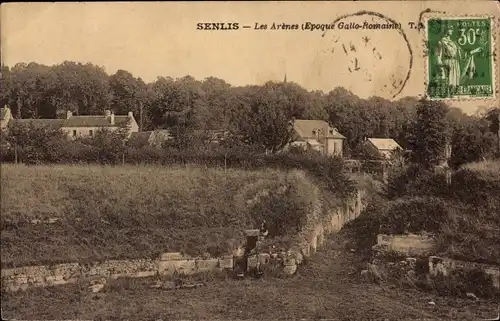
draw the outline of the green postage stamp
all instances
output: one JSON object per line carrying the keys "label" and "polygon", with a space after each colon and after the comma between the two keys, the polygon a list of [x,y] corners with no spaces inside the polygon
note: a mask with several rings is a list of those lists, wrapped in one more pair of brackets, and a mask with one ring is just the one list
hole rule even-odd
{"label": "green postage stamp", "polygon": [[493,18],[463,17],[457,18],[447,17],[445,18],[431,18],[427,20],[427,44],[428,48],[427,63],[427,96],[431,99],[490,98],[495,98],[495,83],[493,35]]}

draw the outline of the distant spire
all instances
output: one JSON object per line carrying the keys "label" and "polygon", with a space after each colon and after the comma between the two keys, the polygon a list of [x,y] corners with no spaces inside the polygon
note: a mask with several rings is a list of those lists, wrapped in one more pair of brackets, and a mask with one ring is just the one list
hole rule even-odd
{"label": "distant spire", "polygon": [[287,81],[287,77],[285,72],[284,79],[284,81],[282,82],[286,83]]}

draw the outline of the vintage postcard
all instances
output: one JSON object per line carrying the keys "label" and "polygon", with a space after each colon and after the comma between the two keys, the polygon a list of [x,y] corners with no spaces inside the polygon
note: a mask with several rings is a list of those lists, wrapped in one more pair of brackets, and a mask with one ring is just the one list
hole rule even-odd
{"label": "vintage postcard", "polygon": [[0,191],[2,320],[257,320],[499,320],[500,284],[500,4],[496,1],[372,1],[44,2],[2,4],[0,12]]}

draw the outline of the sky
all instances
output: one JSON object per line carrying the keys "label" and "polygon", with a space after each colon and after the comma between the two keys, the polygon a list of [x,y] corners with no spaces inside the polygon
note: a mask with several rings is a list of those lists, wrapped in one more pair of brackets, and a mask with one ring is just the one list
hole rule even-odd
{"label": "sky", "polygon": [[[148,82],[153,81],[159,76],[182,77],[188,74],[200,80],[212,76],[221,78],[233,85],[260,84],[270,80],[281,81],[284,77],[310,90],[329,91],[341,85],[360,97],[367,98],[374,95],[394,100],[406,96],[420,96],[424,93],[426,80],[425,31],[409,28],[409,22],[418,22],[422,11],[429,9],[434,11],[422,17],[441,16],[488,15],[496,18],[495,33],[498,42],[500,5],[493,1],[480,1],[468,1],[434,1],[278,2],[214,2],[46,3],[10,3],[1,5],[1,47],[3,64],[12,66],[19,62],[34,62],[51,65],[66,61],[89,62],[104,67],[109,74],[124,69]],[[402,30],[355,30],[339,29],[339,23],[399,23]],[[336,30],[271,30],[272,23],[296,24],[300,27],[306,22],[328,25],[336,20]],[[472,113],[480,106],[494,106],[500,104],[500,99],[490,100],[450,101],[451,105]],[[197,24],[204,22],[239,23],[239,30],[197,30]],[[496,45],[496,66],[500,65],[500,47]],[[268,25],[266,30],[254,30],[256,25]],[[352,16],[363,10],[370,12]]]}

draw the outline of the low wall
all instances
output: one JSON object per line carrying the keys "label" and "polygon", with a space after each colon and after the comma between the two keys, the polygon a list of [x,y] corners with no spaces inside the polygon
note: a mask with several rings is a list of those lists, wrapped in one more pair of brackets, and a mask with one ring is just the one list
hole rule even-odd
{"label": "low wall", "polygon": [[[463,261],[431,255],[436,245],[435,239],[431,236],[425,235],[387,235],[379,234],[377,243],[373,248],[375,251],[373,260],[368,265],[367,270],[361,272],[365,275],[371,273],[374,278],[380,280],[386,279],[392,281],[414,285],[418,282],[422,283],[422,280],[431,287],[435,286],[435,280],[445,279],[447,286],[470,284],[472,288],[480,289],[484,284],[474,285],[482,280],[481,274],[485,276],[485,280],[491,280],[491,284],[487,281],[493,292],[500,293],[500,266],[491,265],[480,263]],[[389,255],[392,252],[397,252],[398,256]]]}
{"label": "low wall", "polygon": [[323,212],[325,210],[320,199],[314,205],[313,212],[308,221],[305,228],[299,233],[298,240],[298,247],[303,255],[308,256],[318,250],[323,245],[324,241],[328,235],[337,232],[348,222],[359,216],[366,205],[362,202],[365,195],[365,191],[361,190],[358,190],[354,198],[348,200],[338,207],[330,210],[324,216]]}
{"label": "low wall", "polygon": [[[97,277],[110,278],[129,277],[172,276],[176,274],[190,275],[202,272],[232,270],[237,257],[229,256],[224,256],[220,258],[195,258],[183,256],[179,253],[165,253],[154,259],[112,260],[90,264],[68,263],[44,266],[31,266],[1,270],[2,290],[11,291],[25,290],[29,288],[52,286],[85,281]],[[250,256],[247,261],[248,267],[265,266],[274,266],[285,274],[290,275],[294,274],[304,258],[320,248],[328,234],[339,231],[345,223],[357,217],[361,212],[364,206],[362,202],[364,192],[359,191],[355,197],[349,200],[339,207],[326,213],[320,199],[314,204],[305,227],[296,238],[296,244],[292,249],[285,251],[260,253]]]}
{"label": "low wall", "polygon": [[155,259],[121,260],[111,260],[100,263],[87,264],[73,263],[68,263],[44,266],[32,266],[8,269],[1,269],[2,290],[13,292],[35,287],[43,287],[52,286],[91,280],[96,277],[115,279],[122,277],[135,278],[157,276],[171,276],[177,273],[182,274],[193,274],[206,271],[233,269],[233,257],[229,256],[220,258],[209,258],[205,259],[185,257],[178,253],[166,253]]}
{"label": "low wall", "polygon": [[379,234],[377,237],[377,244],[373,248],[374,250],[385,251],[393,251],[402,254],[412,256],[427,255],[431,254],[434,249],[436,245],[435,239],[430,235],[419,235],[415,234],[397,235],[391,235]]}
{"label": "low wall", "polygon": [[473,262],[469,262],[434,256],[430,256],[428,260],[428,272],[429,276],[433,277],[442,276],[447,277],[456,271],[467,271],[476,270],[481,271],[487,275],[491,278],[493,287],[500,290],[500,267],[498,266],[491,265]]}

